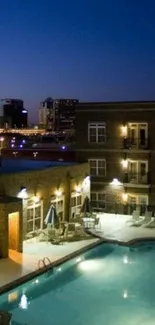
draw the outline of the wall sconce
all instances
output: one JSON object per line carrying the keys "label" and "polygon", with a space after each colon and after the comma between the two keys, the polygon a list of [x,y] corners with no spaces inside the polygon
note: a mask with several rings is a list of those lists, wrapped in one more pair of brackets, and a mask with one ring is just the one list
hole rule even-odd
{"label": "wall sconce", "polygon": [[20,191],[17,196],[19,198],[23,199],[27,199],[28,197],[28,195],[26,187],[22,187]]}
{"label": "wall sconce", "polygon": [[61,197],[62,195],[62,191],[60,190],[56,190],[55,193],[56,197]]}
{"label": "wall sconce", "polygon": [[119,186],[123,184],[116,178],[114,178],[110,184],[110,185],[115,186]]}
{"label": "wall sconce", "polygon": [[77,193],[81,193],[82,189],[81,186],[77,186],[76,185],[75,190]]}
{"label": "wall sconce", "polygon": [[122,166],[125,170],[128,166],[128,161],[129,160],[126,159],[122,160],[121,164],[122,162]]}
{"label": "wall sconce", "polygon": [[127,193],[123,193],[122,195],[122,199],[125,204],[128,200],[128,194]]}
{"label": "wall sconce", "polygon": [[34,203],[37,204],[40,200],[38,196],[34,196],[33,199]]}
{"label": "wall sconce", "polygon": [[121,126],[121,128],[122,136],[125,137],[127,136],[127,127],[128,126],[125,125]]}

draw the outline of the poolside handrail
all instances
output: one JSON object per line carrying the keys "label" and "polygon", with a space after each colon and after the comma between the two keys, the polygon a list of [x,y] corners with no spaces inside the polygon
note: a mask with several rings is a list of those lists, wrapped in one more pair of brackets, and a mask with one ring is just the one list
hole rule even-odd
{"label": "poolside handrail", "polygon": [[48,265],[52,263],[50,259],[48,259],[50,258],[46,256],[46,258],[45,256],[43,260],[45,265],[46,266],[47,266],[46,261],[47,260],[48,261]]}

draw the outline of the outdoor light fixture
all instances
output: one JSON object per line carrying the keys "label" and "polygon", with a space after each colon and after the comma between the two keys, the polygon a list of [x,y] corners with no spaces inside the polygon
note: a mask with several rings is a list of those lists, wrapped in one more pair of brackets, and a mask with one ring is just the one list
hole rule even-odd
{"label": "outdoor light fixture", "polygon": [[127,127],[128,126],[124,125],[121,127],[122,135],[122,136],[126,137],[127,135]]}
{"label": "outdoor light fixture", "polygon": [[61,197],[62,193],[60,190],[56,190],[55,193],[55,194],[57,197]]}
{"label": "outdoor light fixture", "polygon": [[0,140],[0,142],[3,142],[4,141],[4,137],[1,137]]}
{"label": "outdoor light fixture", "polygon": [[28,197],[27,191],[26,187],[22,187],[20,191],[17,196],[19,198],[23,199],[27,199]]}
{"label": "outdoor light fixture", "polygon": [[128,160],[124,160],[126,159],[122,160],[122,166],[125,170],[128,166]]}
{"label": "outdoor light fixture", "polygon": [[81,186],[76,186],[75,189],[77,193],[81,193],[81,189],[82,191]]}
{"label": "outdoor light fixture", "polygon": [[111,185],[115,186],[119,186],[123,184],[116,178],[114,178],[110,184]]}
{"label": "outdoor light fixture", "polygon": [[66,146],[62,145],[64,146],[61,146],[61,149],[64,150],[66,149]]}
{"label": "outdoor light fixture", "polygon": [[128,200],[128,194],[127,193],[123,193],[122,196],[122,198],[123,202],[127,202]]}
{"label": "outdoor light fixture", "polygon": [[38,196],[34,196],[33,199],[34,203],[37,204],[40,200]]}

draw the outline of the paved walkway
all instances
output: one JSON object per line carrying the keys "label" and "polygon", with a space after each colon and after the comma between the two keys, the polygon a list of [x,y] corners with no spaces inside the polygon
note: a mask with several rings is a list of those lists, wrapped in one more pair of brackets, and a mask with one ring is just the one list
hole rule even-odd
{"label": "paved walkway", "polygon": [[136,238],[140,238],[145,237],[143,238],[154,237],[155,239],[155,228],[151,229],[147,228],[143,226],[139,227],[131,227],[129,222],[127,225],[127,220],[131,220],[132,216],[120,215],[108,214],[104,213],[106,214],[97,214],[100,219],[100,227],[99,227],[92,231],[93,232],[98,235],[104,238],[109,239],[115,240],[124,241],[126,242]]}
{"label": "paved walkway", "polygon": [[10,250],[10,259],[0,259],[0,287],[15,280],[18,278],[38,269],[38,261],[44,258],[45,256],[49,258],[51,262],[55,261],[80,249],[98,240],[99,239],[86,239],[88,240],[77,241],[79,242],[66,243],[58,246],[43,242],[24,242],[23,253],[19,253]]}
{"label": "paved walkway", "polygon": [[[38,261],[46,256],[50,259],[51,262],[56,260],[77,250],[90,244],[98,239],[89,239],[81,241],[70,243],[64,243],[63,245],[57,246],[51,245],[50,243],[30,242],[25,242],[24,245],[23,254],[12,251],[10,251],[10,258],[0,260],[0,286],[1,286],[14,280],[33,271],[35,271],[38,267]],[[126,221],[131,219],[131,216],[120,215],[104,214],[99,214],[101,227],[97,229],[93,232],[103,238],[117,240],[126,242],[136,238],[140,238],[155,237],[155,229],[150,229],[143,227],[131,227],[127,225]]]}

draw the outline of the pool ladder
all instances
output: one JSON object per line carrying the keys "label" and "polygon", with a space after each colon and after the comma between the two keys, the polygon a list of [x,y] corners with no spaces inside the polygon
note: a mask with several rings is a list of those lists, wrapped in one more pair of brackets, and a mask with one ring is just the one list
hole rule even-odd
{"label": "pool ladder", "polygon": [[[48,257],[44,257],[44,258],[39,260],[38,263],[38,268],[39,270],[42,266],[43,267],[47,269],[48,269],[48,266],[53,263],[51,261]],[[47,263],[48,261],[48,265]]]}

